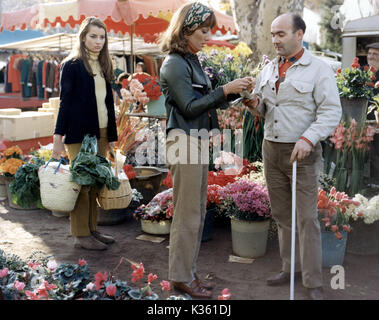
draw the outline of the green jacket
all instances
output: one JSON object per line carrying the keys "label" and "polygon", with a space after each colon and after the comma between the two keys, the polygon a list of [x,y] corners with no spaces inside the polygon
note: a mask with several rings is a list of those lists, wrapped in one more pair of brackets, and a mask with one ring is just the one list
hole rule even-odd
{"label": "green jacket", "polygon": [[228,108],[228,103],[221,87],[211,91],[211,84],[209,79],[202,69],[198,59],[197,55],[188,53],[184,55],[172,53],[165,58],[160,70],[161,87],[166,99],[165,103],[167,115],[166,133],[175,128],[183,129],[190,136],[190,129],[205,129],[209,131],[213,129],[219,129],[216,108]]}

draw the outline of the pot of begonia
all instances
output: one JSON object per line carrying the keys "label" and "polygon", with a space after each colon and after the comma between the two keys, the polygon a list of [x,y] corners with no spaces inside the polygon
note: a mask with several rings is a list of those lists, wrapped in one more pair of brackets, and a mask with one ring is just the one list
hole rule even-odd
{"label": "pot of begonia", "polygon": [[145,232],[151,234],[162,235],[170,233],[171,224],[173,213],[173,199],[172,188],[171,188],[159,193],[146,205],[142,205],[136,209],[133,215],[134,218],[141,221],[141,229]]}
{"label": "pot of begonia", "polygon": [[271,214],[270,213],[270,203],[267,188],[263,186],[259,183],[250,181],[245,179],[240,179],[227,185],[220,189],[219,193],[220,199],[220,204],[226,215],[230,217],[231,221],[232,241],[233,253],[241,257],[250,258],[256,258],[264,255],[266,251]]}
{"label": "pot of begonia", "polygon": [[352,230],[349,221],[351,213],[358,207],[360,203],[348,197],[348,195],[343,192],[337,192],[333,186],[329,193],[319,187],[318,196],[318,201],[317,205],[318,211],[318,216],[321,227],[322,253],[322,267],[330,267],[334,265],[342,265],[344,260],[347,238],[347,234]]}

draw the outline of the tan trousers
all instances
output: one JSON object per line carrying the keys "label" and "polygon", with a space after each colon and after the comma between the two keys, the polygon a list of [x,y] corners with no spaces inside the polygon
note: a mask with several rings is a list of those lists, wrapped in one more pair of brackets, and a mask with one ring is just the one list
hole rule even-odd
{"label": "tan trousers", "polygon": [[[313,288],[322,286],[322,266],[321,243],[320,225],[317,217],[318,177],[321,166],[321,146],[319,142],[308,157],[302,161],[297,161],[296,206],[297,224],[296,241],[295,270],[302,270],[303,285],[308,288]],[[286,272],[290,272],[291,260],[291,223],[292,201],[291,193],[292,177],[292,165],[289,160],[295,143],[278,143],[264,140],[263,145],[264,171],[267,183],[271,204],[273,218],[277,222],[280,251],[280,255],[282,260],[282,271]]]}
{"label": "tan trousers", "polygon": [[[208,175],[208,164],[202,164],[200,160],[197,164],[186,164],[186,161],[180,161],[176,164],[172,164],[172,159],[167,155],[167,161],[172,176],[173,184],[173,196],[174,212],[170,235],[169,260],[169,273],[168,278],[172,281],[189,283],[193,281],[196,270],[196,264],[200,248],[206,210]],[[187,144],[181,143],[180,149],[187,148],[187,163],[189,163],[189,154],[195,149],[200,150],[200,140],[192,137],[186,136]],[[166,141],[167,154],[171,148],[175,146],[175,141],[171,140],[171,130]]]}
{"label": "tan trousers", "polygon": [[[98,189],[95,187],[82,186],[74,210],[70,214],[70,224],[72,236],[88,236],[97,229],[97,204],[96,200]],[[107,128],[102,128],[100,131],[100,139],[98,139],[98,155],[106,156],[108,144],[107,133]],[[66,144],[65,146],[71,163],[81,149],[81,143],[77,143],[75,144]]]}

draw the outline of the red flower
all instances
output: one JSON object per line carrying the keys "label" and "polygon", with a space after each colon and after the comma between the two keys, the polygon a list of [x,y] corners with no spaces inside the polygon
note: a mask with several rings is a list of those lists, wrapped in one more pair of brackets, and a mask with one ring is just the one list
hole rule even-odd
{"label": "red flower", "polygon": [[337,232],[339,229],[337,225],[333,225],[332,224],[331,229],[333,232]]}
{"label": "red flower", "polygon": [[158,278],[158,276],[154,274],[150,273],[148,276],[148,281],[149,285],[151,283]]}
{"label": "red flower", "polygon": [[79,258],[78,263],[79,266],[83,266],[87,264],[86,260],[82,259],[80,259]]}
{"label": "red flower", "polygon": [[134,271],[132,273],[132,282],[136,282],[138,280],[142,279],[143,276],[145,271],[142,263],[140,263],[139,267],[137,267],[133,264],[132,263],[132,268]]}
{"label": "red flower", "polygon": [[124,172],[127,176],[129,180],[131,180],[137,177],[136,173],[133,168],[132,166],[133,165],[127,164],[123,166],[123,170]]}
{"label": "red flower", "polygon": [[95,276],[95,280],[96,290],[100,290],[103,287],[104,283],[107,279],[107,274],[105,271],[103,275],[101,272],[98,272]]}
{"label": "red flower", "polygon": [[347,232],[350,232],[351,231],[351,227],[347,225],[343,225],[343,230]]}
{"label": "red flower", "polygon": [[162,184],[168,188],[172,188],[173,187],[173,183],[172,178],[170,172],[171,171],[169,171],[166,177],[163,181]]}
{"label": "red flower", "polygon": [[340,69],[342,68],[338,68],[337,70],[337,74],[340,74],[342,70]]}
{"label": "red flower", "polygon": [[365,65],[367,66],[364,66],[364,71],[368,71],[369,70],[369,66]]}

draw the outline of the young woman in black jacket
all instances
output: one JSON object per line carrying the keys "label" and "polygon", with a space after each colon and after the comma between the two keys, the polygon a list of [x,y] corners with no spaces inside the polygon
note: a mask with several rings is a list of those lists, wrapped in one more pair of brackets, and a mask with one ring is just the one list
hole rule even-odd
{"label": "young woman in black jacket", "polygon": [[[108,147],[113,148],[114,141],[117,141],[117,134],[113,96],[110,83],[113,78],[112,64],[108,49],[108,43],[106,27],[102,21],[94,17],[88,17],[82,22],[79,32],[76,46],[69,56],[62,63],[60,78],[60,106],[54,136],[53,158],[58,158],[66,148],[71,162],[80,150],[83,138],[87,134],[96,135],[98,142],[98,153],[105,157]],[[114,238],[97,232],[97,218],[96,189],[82,186],[75,208],[70,214],[71,233],[75,238],[75,247],[91,250],[102,250],[107,249],[107,244],[114,243]]]}

